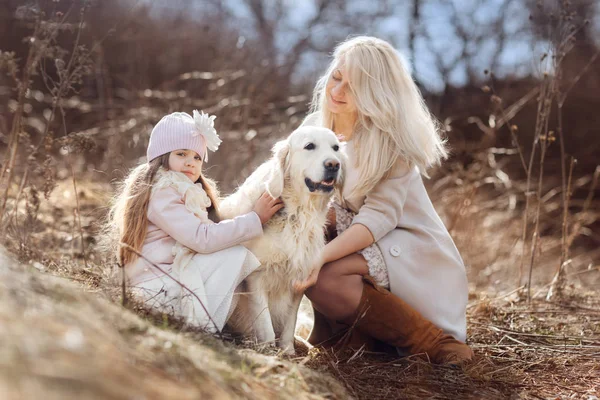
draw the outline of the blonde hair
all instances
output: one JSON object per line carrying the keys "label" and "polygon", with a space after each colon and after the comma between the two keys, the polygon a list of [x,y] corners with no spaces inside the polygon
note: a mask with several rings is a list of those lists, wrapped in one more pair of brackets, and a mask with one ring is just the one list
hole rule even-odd
{"label": "blonde hair", "polygon": [[316,112],[325,127],[333,129],[333,114],[328,108],[326,88],[328,80],[340,61],[344,62],[346,74],[349,80],[349,86],[355,101],[358,116],[352,140],[356,154],[356,166],[359,171],[358,183],[349,196],[365,195],[383,178],[388,177],[399,158],[403,158],[410,166],[417,166],[423,175],[427,176],[426,169],[440,163],[441,159],[446,158],[445,140],[441,138],[439,124],[429,111],[420,92],[403,63],[398,52],[386,41],[372,37],[360,36],[348,40],[338,45],[333,54],[334,59],[325,74],[318,81],[313,94],[311,111]]}
{"label": "blonde hair", "polygon": [[[132,169],[128,175],[120,184],[110,209],[104,229],[106,244],[115,254],[120,265],[123,266],[137,259],[137,255],[119,244],[125,243],[140,253],[147,233],[148,223],[147,215],[153,183],[160,168],[168,170],[169,153],[160,156],[147,163],[142,164]],[[210,199],[212,204],[208,210],[209,218],[215,222],[220,220],[218,209],[219,199],[219,193],[215,182],[207,178],[201,173],[200,178],[194,183],[200,183]]]}

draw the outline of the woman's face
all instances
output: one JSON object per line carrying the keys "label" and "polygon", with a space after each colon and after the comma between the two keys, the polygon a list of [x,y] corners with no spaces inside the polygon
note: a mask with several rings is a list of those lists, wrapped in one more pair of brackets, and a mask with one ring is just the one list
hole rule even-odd
{"label": "woman's face", "polygon": [[353,114],[357,112],[356,104],[351,90],[350,89],[350,84],[344,66],[343,60],[340,60],[329,77],[326,85],[327,101],[328,107],[331,112],[335,114]]}

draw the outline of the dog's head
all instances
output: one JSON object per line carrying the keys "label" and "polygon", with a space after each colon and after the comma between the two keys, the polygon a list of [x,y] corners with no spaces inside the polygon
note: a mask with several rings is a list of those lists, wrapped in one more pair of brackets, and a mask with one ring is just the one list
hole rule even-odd
{"label": "dog's head", "polygon": [[279,197],[283,192],[287,179],[296,192],[304,191],[316,195],[330,195],[334,189],[340,189],[343,181],[343,172],[344,156],[340,149],[340,141],[330,129],[309,126],[298,128],[286,139],[276,143],[273,149],[273,169],[266,185],[268,191],[274,197]]}

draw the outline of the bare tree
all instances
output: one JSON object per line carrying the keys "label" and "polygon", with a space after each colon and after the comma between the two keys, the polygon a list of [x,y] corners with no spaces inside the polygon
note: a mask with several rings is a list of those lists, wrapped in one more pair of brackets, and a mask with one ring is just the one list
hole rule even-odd
{"label": "bare tree", "polygon": [[416,76],[416,65],[415,61],[416,57],[415,44],[418,33],[420,22],[420,18],[421,0],[413,0],[412,7],[412,17],[410,22],[409,41],[409,48],[410,52],[413,75]]}
{"label": "bare tree", "polygon": [[[287,92],[293,75],[297,69],[301,58],[309,51],[324,52],[331,51],[334,45],[349,35],[367,31],[378,20],[389,15],[391,7],[387,0],[377,2],[367,11],[354,7],[361,2],[338,0],[314,0],[314,12],[301,27],[293,27],[286,16],[292,15],[294,11],[290,4],[281,0],[272,1],[268,0],[244,0],[250,12],[260,43],[260,47],[271,72],[268,77],[276,76],[278,80],[277,92]],[[276,40],[281,35],[290,36],[290,42],[282,49],[278,47]],[[324,31],[328,31],[326,38],[318,34]]]}

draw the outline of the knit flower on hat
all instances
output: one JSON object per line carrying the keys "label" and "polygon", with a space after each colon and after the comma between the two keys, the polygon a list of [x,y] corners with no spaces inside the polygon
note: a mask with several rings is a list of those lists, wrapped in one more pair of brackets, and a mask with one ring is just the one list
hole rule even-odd
{"label": "knit flower on hat", "polygon": [[222,141],[219,137],[214,127],[214,121],[217,116],[194,110],[193,113],[193,118],[195,123],[196,131],[191,135],[195,136],[201,133],[205,138],[208,149],[214,152],[217,150]]}

